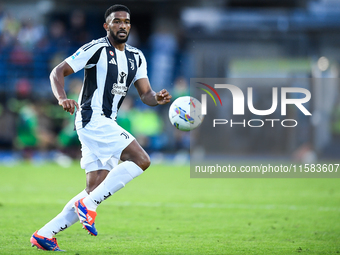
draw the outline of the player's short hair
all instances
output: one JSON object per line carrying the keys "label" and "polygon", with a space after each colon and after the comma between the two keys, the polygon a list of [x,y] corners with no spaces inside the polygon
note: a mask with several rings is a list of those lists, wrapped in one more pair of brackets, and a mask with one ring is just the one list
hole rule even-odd
{"label": "player's short hair", "polygon": [[131,14],[129,8],[124,5],[118,4],[114,4],[116,5],[113,5],[107,9],[104,16],[106,22],[107,17],[110,16],[111,13],[120,11],[124,11],[130,14]]}

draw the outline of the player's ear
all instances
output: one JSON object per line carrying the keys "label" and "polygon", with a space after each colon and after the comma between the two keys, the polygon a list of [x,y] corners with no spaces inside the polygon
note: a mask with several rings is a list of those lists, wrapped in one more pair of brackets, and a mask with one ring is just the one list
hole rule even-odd
{"label": "player's ear", "polygon": [[104,23],[103,26],[106,31],[109,31],[108,24],[106,23]]}

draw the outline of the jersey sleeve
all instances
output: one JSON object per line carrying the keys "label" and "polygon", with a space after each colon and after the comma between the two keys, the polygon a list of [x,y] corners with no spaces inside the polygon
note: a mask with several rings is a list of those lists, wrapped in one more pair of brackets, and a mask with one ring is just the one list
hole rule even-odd
{"label": "jersey sleeve", "polygon": [[134,82],[142,78],[148,78],[147,73],[147,65],[146,60],[142,52],[140,50],[138,56],[139,57],[138,66],[139,66],[136,73],[135,77],[133,81]]}
{"label": "jersey sleeve", "polygon": [[[84,68],[85,68],[88,62],[98,49],[98,44],[96,45],[95,41],[93,41],[88,44],[86,44],[80,48],[72,55],[65,59],[66,62],[68,63],[75,73]],[[95,47],[91,47],[92,44]]]}

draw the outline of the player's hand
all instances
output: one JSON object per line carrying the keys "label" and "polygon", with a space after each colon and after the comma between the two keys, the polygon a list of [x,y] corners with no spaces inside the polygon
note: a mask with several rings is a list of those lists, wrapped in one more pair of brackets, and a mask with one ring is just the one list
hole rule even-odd
{"label": "player's hand", "polygon": [[170,100],[172,97],[166,89],[165,89],[161,90],[162,91],[156,93],[155,98],[158,104],[163,105],[164,105],[170,102]]}
{"label": "player's hand", "polygon": [[79,105],[78,104],[75,100],[71,99],[61,99],[63,100],[59,100],[59,105],[61,105],[63,107],[64,111],[68,112],[72,115],[73,115],[76,109],[75,108],[76,106],[78,110],[79,109]]}

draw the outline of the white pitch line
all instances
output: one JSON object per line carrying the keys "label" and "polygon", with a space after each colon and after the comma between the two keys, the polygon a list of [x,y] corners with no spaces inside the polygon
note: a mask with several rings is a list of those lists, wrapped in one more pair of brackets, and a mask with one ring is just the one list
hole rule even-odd
{"label": "white pitch line", "polygon": [[307,206],[285,205],[262,205],[240,204],[231,204],[209,203],[201,203],[185,204],[177,203],[145,202],[131,202],[125,201],[127,202],[111,201],[105,201],[105,204],[117,206],[130,206],[153,207],[161,207],[184,208],[198,208],[209,209],[209,208],[213,209],[217,208],[236,209],[240,209],[259,210],[257,209],[266,210],[273,210],[277,209],[286,210],[294,210],[292,211],[301,210],[306,210],[329,211],[333,211],[340,212],[340,207],[327,207]]}
{"label": "white pitch line", "polygon": [[[153,202],[145,202],[113,201],[109,199],[102,203],[106,205],[130,207],[139,206],[139,207],[170,208],[186,208],[209,209],[234,209],[257,210],[277,210],[300,211],[305,210],[325,212],[340,212],[340,207],[315,206],[311,205],[302,206],[292,205],[281,205],[269,204],[265,205],[247,204],[238,204],[216,203],[175,203]],[[57,199],[53,203],[64,205],[69,201],[63,199]],[[50,200],[41,200],[36,203],[43,204],[50,204],[51,202]],[[22,201],[11,201],[6,204],[12,204],[16,205]]]}

